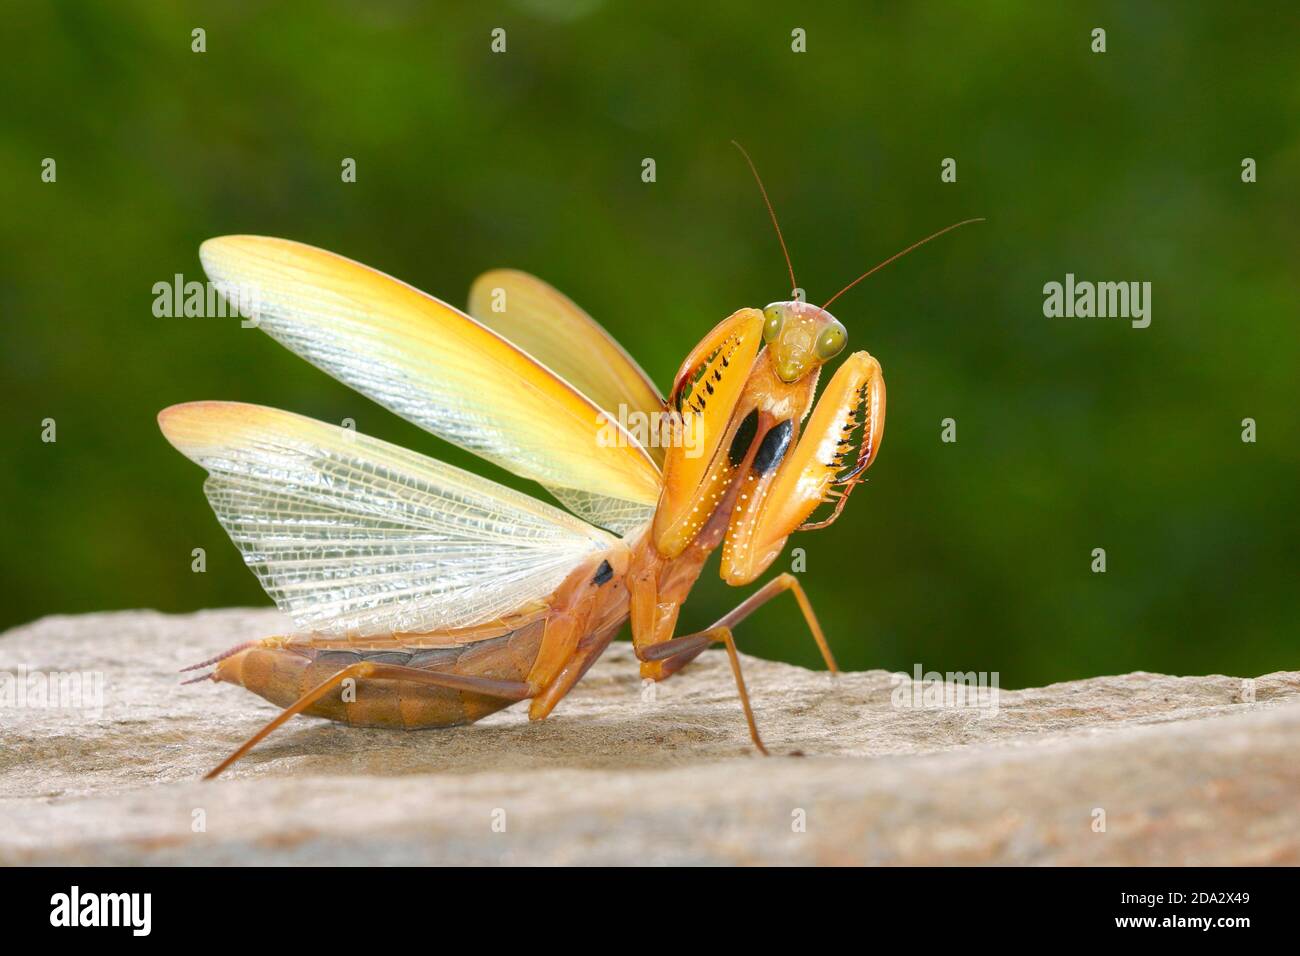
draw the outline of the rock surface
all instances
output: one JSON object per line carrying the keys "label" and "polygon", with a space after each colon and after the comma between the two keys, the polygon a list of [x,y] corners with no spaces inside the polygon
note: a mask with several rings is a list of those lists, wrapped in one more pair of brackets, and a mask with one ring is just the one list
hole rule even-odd
{"label": "rock surface", "polygon": [[[276,612],[233,610],[177,616],[138,611],[45,619],[0,635],[0,863],[117,864],[803,863],[818,864],[1300,864],[1300,673],[1277,673],[1255,679],[1130,674],[1000,693],[995,712],[974,707],[911,708],[894,704],[912,686],[882,671],[829,675],[745,657],[745,675],[772,758],[762,760],[750,747],[724,654],[713,650],[650,694],[643,689],[627,644],[615,644],[548,721],[530,725],[521,704],[471,727],[410,733],[354,729],[298,717],[216,783],[198,779],[275,712],[273,706],[229,684],[179,685],[176,670],[241,641],[286,629]],[[36,696],[47,674],[77,671],[101,675],[102,711],[95,713],[92,676],[76,708],[41,706]]]}

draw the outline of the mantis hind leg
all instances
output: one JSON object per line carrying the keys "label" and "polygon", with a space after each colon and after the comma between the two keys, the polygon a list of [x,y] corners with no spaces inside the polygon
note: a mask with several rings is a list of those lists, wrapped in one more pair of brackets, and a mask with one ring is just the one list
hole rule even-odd
{"label": "mantis hind leg", "polygon": [[245,755],[258,743],[291,718],[311,706],[347,679],[373,679],[403,681],[490,696],[512,701],[522,700],[533,695],[533,689],[526,682],[502,680],[415,668],[372,661],[359,661],[336,672],[289,706],[252,736],[220,764],[205,776],[205,780],[212,780]]}

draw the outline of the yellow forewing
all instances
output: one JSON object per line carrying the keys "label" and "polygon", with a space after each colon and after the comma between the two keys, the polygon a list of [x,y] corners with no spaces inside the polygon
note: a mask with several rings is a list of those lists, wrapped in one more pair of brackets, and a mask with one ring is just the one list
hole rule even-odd
{"label": "yellow forewing", "polygon": [[[635,413],[647,417],[663,411],[665,401],[649,377],[609,333],[574,302],[544,281],[521,271],[502,269],[485,272],[471,286],[468,307],[469,314],[551,369],[606,412],[623,422]],[[647,450],[662,466],[662,449],[656,444]]]}
{"label": "yellow forewing", "polygon": [[649,518],[659,495],[661,480],[655,461],[617,422],[610,422],[595,403],[531,356],[459,310],[396,279],[344,257],[293,241],[255,236],[229,236],[206,241],[199,252],[206,272],[229,298],[234,295],[259,326],[297,354],[406,419],[521,476],[538,481],[588,521],[625,533]]}

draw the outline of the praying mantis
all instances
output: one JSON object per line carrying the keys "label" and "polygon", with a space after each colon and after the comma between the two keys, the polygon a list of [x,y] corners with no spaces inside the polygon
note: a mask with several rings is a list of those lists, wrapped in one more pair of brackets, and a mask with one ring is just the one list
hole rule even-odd
{"label": "praying mantis", "polygon": [[[316,366],[426,431],[544,486],[568,511],[447,464],[348,429],[268,407],[221,401],[192,402],[165,408],[157,418],[167,441],[208,471],[205,493],[218,519],[274,602],[293,619],[297,631],[246,642],[197,666],[214,668],[199,678],[240,685],[284,709],[207,775],[216,777],[295,714],[318,716],[358,726],[412,729],[461,725],[527,699],[530,719],[546,719],[628,621],[643,679],[670,678],[712,644],[725,648],[753,745],[766,755],[744,680],[733,629],[768,601],[790,590],[830,672],[838,668],[807,595],[794,574],[781,572],[706,629],[679,635],[678,615],[710,555],[721,547],[720,574],[729,585],[748,586],[772,566],[792,532],[829,527],[876,458],[883,438],[886,392],[880,363],[865,350],[849,354],[813,402],[822,368],[846,348],[847,332],[828,306],[876,270],[971,219],[936,232],[869,270],[819,307],[795,298],[733,312],[708,332],[683,360],[666,399],[626,351],[575,303],[539,279],[511,269],[486,272],[471,287],[467,313],[358,262],[294,241],[256,236],[227,236],[202,243],[200,261],[217,287],[255,290],[247,305],[257,326]],[[644,446],[618,422],[626,411],[669,416],[692,427],[695,443]],[[737,143],[759,186],[796,289],[794,270],[773,209],[753,161]]]}

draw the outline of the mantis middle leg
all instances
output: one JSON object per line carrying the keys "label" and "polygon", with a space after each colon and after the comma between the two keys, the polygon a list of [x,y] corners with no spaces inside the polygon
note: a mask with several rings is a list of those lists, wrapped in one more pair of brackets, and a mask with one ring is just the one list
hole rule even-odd
{"label": "mantis middle leg", "polygon": [[637,649],[638,658],[643,662],[643,675],[658,680],[667,678],[685,666],[711,644],[723,643],[727,652],[752,740],[759,751],[764,754],[768,752],[759,734],[744,679],[732,629],[775,596],[787,590],[793,591],[815,640],[831,674],[838,674],[838,667],[806,594],[793,574],[783,573],[769,582],[704,631],[678,637]]}

